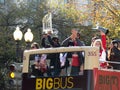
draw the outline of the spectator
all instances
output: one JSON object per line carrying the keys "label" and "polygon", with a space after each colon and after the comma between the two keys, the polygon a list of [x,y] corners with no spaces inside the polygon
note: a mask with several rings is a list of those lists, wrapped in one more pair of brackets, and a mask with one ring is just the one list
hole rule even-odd
{"label": "spectator", "polygon": [[[83,70],[81,70],[81,66],[83,64],[84,60],[83,58],[82,52],[72,52],[71,54],[67,55],[67,57],[69,57],[72,58],[72,65],[71,66],[72,66],[72,69],[71,69],[71,75],[79,75],[80,73],[83,72]],[[73,46],[83,46],[83,44],[77,36],[78,31],[76,29],[72,29],[71,32],[72,33],[71,36],[68,37],[68,38],[65,39],[62,43],[62,46],[64,46],[64,47],[72,46],[73,45]],[[74,56],[75,56],[75,59],[74,59]],[[76,58],[77,60],[75,60]],[[68,45],[71,44],[71,45]],[[75,61],[74,60],[75,60]],[[76,61],[76,62],[75,62]]]}

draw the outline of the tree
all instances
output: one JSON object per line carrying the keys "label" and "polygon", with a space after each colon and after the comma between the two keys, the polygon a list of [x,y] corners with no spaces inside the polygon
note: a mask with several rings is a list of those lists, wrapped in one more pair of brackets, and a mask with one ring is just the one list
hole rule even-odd
{"label": "tree", "polygon": [[103,26],[109,29],[110,33],[109,31],[108,38],[111,39],[120,39],[120,22],[119,24],[120,18],[120,1],[118,0],[93,0],[94,6],[94,10],[92,14],[93,16],[94,14],[94,23],[95,23],[99,22],[101,26]]}
{"label": "tree", "polygon": [[[69,0],[69,3],[64,3],[63,4],[64,0],[57,0],[57,2],[53,0],[52,0],[51,5],[49,2],[49,6],[48,4],[50,10],[53,14],[53,27],[57,29],[58,29],[58,30],[61,34],[62,38],[61,36],[61,40],[65,39],[68,35],[70,35],[71,32],[69,31],[73,28],[76,28],[82,33],[81,38],[84,42],[85,41],[87,40],[86,45],[90,45],[90,40],[91,42],[90,38],[87,38],[86,35],[88,35],[92,37],[91,35],[92,31],[91,28],[93,27],[90,25],[86,26],[84,25],[85,21],[89,20],[89,14],[85,11],[84,11],[81,9],[80,8],[85,8],[82,6],[79,8],[78,8],[76,4]],[[88,32],[90,33],[87,33]]]}
{"label": "tree", "polygon": [[[0,11],[0,33],[1,41],[0,45],[5,47],[1,48],[0,49],[6,52],[0,52],[1,56],[2,55],[0,60],[3,61],[9,60],[7,58],[14,60],[15,58],[15,42],[12,35],[17,25],[20,26],[21,30],[23,33],[24,34],[27,30],[27,28],[31,28],[32,31],[34,35],[34,40],[32,40],[40,43],[40,42],[42,31],[42,19],[46,13],[47,14],[48,12],[52,12],[53,20],[53,28],[57,29],[60,33],[59,32],[60,39],[61,41],[69,35],[70,35],[70,32],[71,28],[78,28],[81,33],[81,40],[85,41],[86,45],[90,45],[93,32],[95,32],[90,29],[98,22],[99,22],[101,26],[108,28],[110,30],[110,34],[109,32],[108,37],[115,38],[119,38],[120,26],[118,22],[119,22],[120,17],[119,7],[120,9],[119,2],[120,4],[119,0],[113,0],[109,1],[109,0],[104,1],[98,0],[92,0],[92,3],[91,3],[87,5],[77,7],[76,4],[71,1],[68,2],[70,3],[64,3],[63,4],[64,0],[49,0],[52,1],[51,3],[46,0],[40,0],[40,2],[32,1],[34,2],[24,3],[20,3],[19,7],[12,3],[11,4],[10,0],[6,2],[7,4],[7,8],[2,8],[4,9]],[[86,26],[84,25],[85,21],[90,21],[91,23],[90,25]],[[21,42],[21,45],[25,46],[25,43],[23,39]],[[88,9],[85,9],[85,7],[88,7]],[[6,59],[6,55],[11,57],[7,57]]]}
{"label": "tree", "polygon": [[[0,44],[2,47],[0,49],[1,58],[0,56],[0,62],[4,65],[3,63],[7,62],[9,60],[14,59],[12,60],[16,59],[14,57],[14,52],[11,50],[15,50],[13,49],[15,48],[10,46],[14,45],[13,39],[11,35],[13,35],[11,33],[12,31],[10,30],[14,28],[11,27],[17,24],[13,23],[15,22],[16,14],[15,15],[16,11],[16,7],[15,6],[11,6],[10,2],[6,3],[8,4],[5,8],[3,7],[0,12],[1,13],[0,16],[0,36],[1,40]],[[13,9],[8,9],[11,8]]]}

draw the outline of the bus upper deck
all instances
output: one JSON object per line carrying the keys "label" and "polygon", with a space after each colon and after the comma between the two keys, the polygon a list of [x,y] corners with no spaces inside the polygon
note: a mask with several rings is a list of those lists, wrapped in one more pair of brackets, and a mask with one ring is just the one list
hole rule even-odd
{"label": "bus upper deck", "polygon": [[[22,90],[58,90],[64,89],[65,90],[101,90],[119,90],[120,88],[120,79],[119,77],[120,73],[119,71],[109,70],[103,70],[99,69],[99,49],[98,47],[82,46],[77,46],[75,47],[69,47],[51,48],[44,49],[28,50],[24,51],[23,65],[22,76]],[[33,77],[31,74],[31,65],[34,63],[30,63],[34,60],[30,60],[30,56],[32,55],[41,54],[45,54],[47,55],[53,53],[57,53],[74,52],[81,52],[79,51],[84,52],[84,57],[83,74],[81,75],[72,75],[68,74],[56,76],[47,76],[47,73],[45,73],[45,75],[41,77]],[[71,72],[71,64],[68,69],[69,73]],[[51,62],[50,61],[48,58],[47,63]],[[70,64],[72,61],[70,57],[70,59]]]}

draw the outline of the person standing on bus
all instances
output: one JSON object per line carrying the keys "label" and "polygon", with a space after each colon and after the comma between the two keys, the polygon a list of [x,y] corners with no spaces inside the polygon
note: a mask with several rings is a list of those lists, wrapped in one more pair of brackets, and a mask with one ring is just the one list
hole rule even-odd
{"label": "person standing on bus", "polygon": [[51,37],[51,32],[45,33],[44,31],[42,37],[41,41],[41,45],[43,48],[47,48],[51,47],[52,38]]}
{"label": "person standing on bus", "polygon": [[[60,68],[60,64],[59,53],[52,53],[47,55],[49,56],[46,58],[50,59],[50,64],[48,68],[47,74],[49,75],[47,76],[59,76],[60,74],[61,69]],[[59,38],[57,37],[51,37],[51,34],[49,33],[45,34],[44,33],[41,44],[42,46],[42,47],[46,48],[50,48],[51,46],[51,48],[60,47]]]}
{"label": "person standing on bus", "polygon": [[[79,73],[80,73],[84,70],[81,70],[81,66],[84,62],[84,58],[83,57],[82,52],[72,52],[71,57],[69,54],[69,57],[73,59],[72,60],[71,67],[72,65],[71,71],[71,75],[79,75]],[[67,47],[68,47],[70,42],[71,42],[72,45],[73,43],[73,46],[83,46],[83,44],[77,36],[78,31],[77,31],[74,27],[71,31],[72,34],[62,42],[62,46]]]}
{"label": "person standing on bus", "polygon": [[100,58],[99,56],[100,66],[102,68],[106,68],[107,67],[106,58],[107,57],[106,54],[106,36],[104,32],[100,31],[101,36],[101,40],[99,37],[99,39],[97,38],[92,42],[92,46],[95,47],[99,47],[100,52],[99,50],[100,53],[99,54]]}
{"label": "person standing on bus", "polygon": [[[50,71],[49,76],[59,76],[61,71],[60,61],[59,56],[60,53],[51,53],[50,55],[49,53],[50,65]],[[53,48],[60,47],[60,45],[59,38],[57,37],[52,37],[52,42],[50,42],[52,47]]]}
{"label": "person standing on bus", "polygon": [[120,40],[118,40],[118,48],[120,51]]}
{"label": "person standing on bus", "polygon": [[116,62],[116,63],[110,63],[110,65],[114,68],[112,69],[116,69],[120,70],[120,64],[116,64],[118,63],[117,62],[120,62],[120,51],[118,47],[119,45],[119,41],[117,40],[113,40],[110,45],[110,49],[108,51],[108,61],[111,61]]}
{"label": "person standing on bus", "polygon": [[94,36],[91,41],[91,46],[93,46],[94,41],[97,39],[99,39],[99,37]]}
{"label": "person standing on bus", "polygon": [[[40,66],[39,62],[40,62],[41,55],[37,54],[31,57],[34,59],[34,64],[30,67],[32,67],[32,75],[37,76],[35,77],[43,76],[44,72],[42,72]],[[31,50],[35,49],[39,49],[39,44],[35,42],[31,44]]]}

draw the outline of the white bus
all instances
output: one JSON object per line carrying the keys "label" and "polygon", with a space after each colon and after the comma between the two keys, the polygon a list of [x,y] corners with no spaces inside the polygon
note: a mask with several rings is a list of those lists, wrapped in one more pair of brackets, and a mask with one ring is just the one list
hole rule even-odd
{"label": "white bus", "polygon": [[[77,46],[73,47],[67,47],[51,48],[43,49],[29,50],[25,50],[24,53],[22,75],[22,90],[120,90],[120,72],[119,70],[107,69],[103,69],[99,68],[99,48],[95,47],[87,46]],[[32,60],[30,60],[31,55],[38,54],[48,54],[55,53],[72,52],[80,52],[80,51],[84,52],[84,57],[83,74],[72,76],[74,75],[69,75],[51,76],[47,76],[45,73],[45,76],[41,77],[42,76],[37,77],[33,77],[31,74],[31,70]],[[70,73],[70,69],[69,67],[69,71]],[[71,58],[70,61],[71,63]],[[49,60],[46,62],[48,62]]]}

